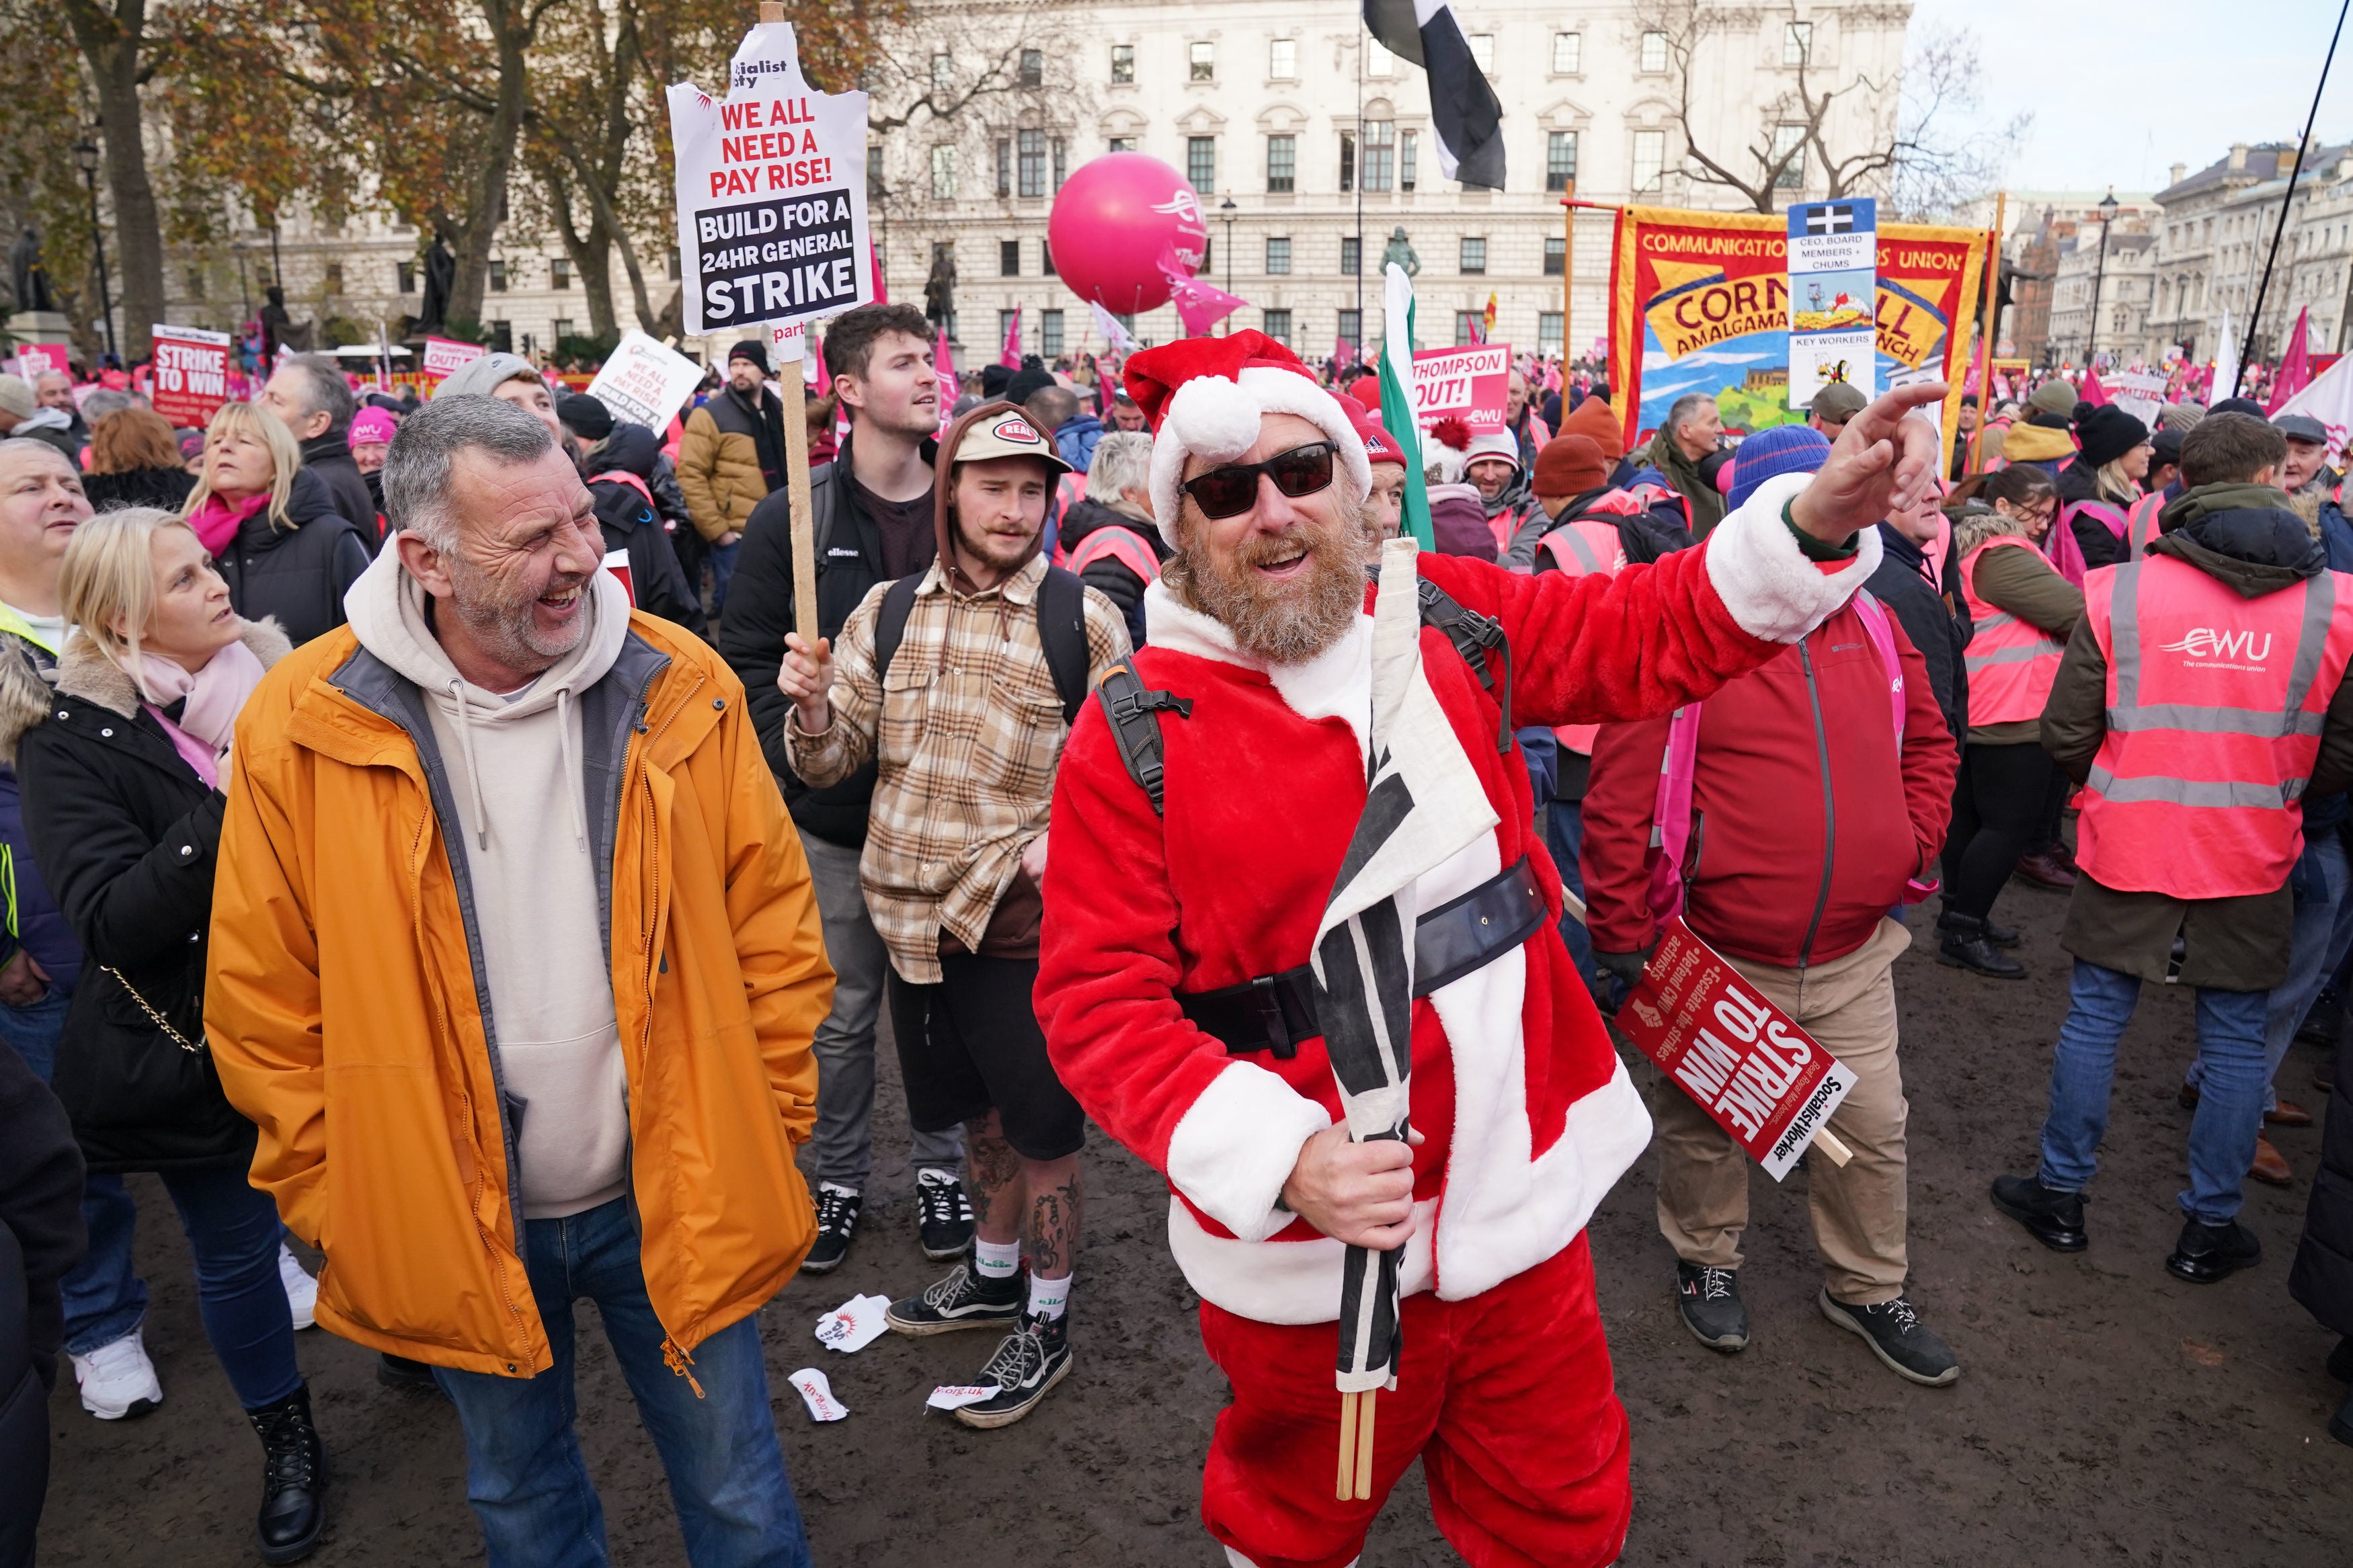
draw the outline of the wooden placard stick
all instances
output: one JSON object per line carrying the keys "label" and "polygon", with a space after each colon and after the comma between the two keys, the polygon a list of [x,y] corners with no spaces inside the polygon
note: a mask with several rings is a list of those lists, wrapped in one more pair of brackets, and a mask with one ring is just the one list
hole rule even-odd
{"label": "wooden placard stick", "polygon": [[1825,1127],[1815,1133],[1810,1141],[1810,1146],[1820,1151],[1836,1165],[1843,1168],[1852,1159],[1852,1151]]}
{"label": "wooden placard stick", "polygon": [[1356,1500],[1368,1500],[1371,1495],[1377,1389],[1366,1391],[1360,1397],[1357,1427],[1357,1448],[1354,1494]]}
{"label": "wooden placard stick", "polygon": [[1341,1416],[1337,1448],[1338,1465],[1335,1500],[1345,1501],[1353,1500],[1356,1491],[1355,1470],[1356,1466],[1357,1412],[1361,1396],[1355,1393],[1343,1393],[1341,1396]]}
{"label": "wooden placard stick", "polygon": [[[783,416],[788,500],[791,561],[795,587],[794,628],[813,650],[819,636],[816,588],[816,568],[803,365],[810,337],[805,323],[798,340],[799,352],[780,364],[778,376]],[[786,21],[783,0],[760,0],[757,17],[763,25]]]}

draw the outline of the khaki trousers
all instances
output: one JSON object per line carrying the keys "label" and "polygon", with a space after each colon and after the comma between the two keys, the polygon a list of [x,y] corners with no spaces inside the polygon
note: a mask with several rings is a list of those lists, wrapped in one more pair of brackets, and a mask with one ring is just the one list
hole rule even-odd
{"label": "khaki trousers", "polygon": [[[1831,1298],[1849,1305],[1875,1305],[1902,1295],[1906,1277],[1906,1102],[1902,1089],[1892,963],[1911,943],[1907,930],[1886,920],[1870,941],[1852,954],[1800,971],[1727,958],[1727,963],[1858,1076],[1856,1084],[1829,1121],[1830,1129],[1854,1152],[1851,1163],[1840,1168],[1816,1149],[1805,1163],[1811,1219]],[[1660,1228],[1681,1259],[1696,1266],[1739,1268],[1752,1163],[1740,1146],[1673,1082],[1653,1069],[1643,1073],[1656,1128],[1659,1170],[1657,1206]]]}

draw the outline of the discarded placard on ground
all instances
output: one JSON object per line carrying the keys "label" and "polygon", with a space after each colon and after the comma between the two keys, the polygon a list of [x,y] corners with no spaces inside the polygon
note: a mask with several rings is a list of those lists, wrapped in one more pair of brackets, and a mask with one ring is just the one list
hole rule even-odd
{"label": "discarded placard on ground", "polygon": [[804,1368],[790,1374],[790,1382],[801,1395],[813,1420],[822,1423],[844,1420],[850,1412],[833,1395],[827,1374],[815,1368]]}
{"label": "discarded placard on ground", "polygon": [[815,1337],[828,1348],[848,1353],[861,1350],[887,1330],[886,1312],[891,1301],[887,1297],[861,1294],[817,1320]]}
{"label": "discarded placard on ground", "polygon": [[992,1398],[1002,1391],[1000,1384],[986,1384],[970,1385],[943,1385],[935,1387],[926,1401],[927,1408],[949,1411]]}

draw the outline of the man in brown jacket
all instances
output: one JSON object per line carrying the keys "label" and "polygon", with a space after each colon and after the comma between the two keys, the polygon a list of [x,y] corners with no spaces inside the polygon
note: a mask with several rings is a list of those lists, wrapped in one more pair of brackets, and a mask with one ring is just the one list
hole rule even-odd
{"label": "man in brown jacket", "polygon": [[742,534],[759,501],[786,484],[786,450],[781,400],[765,386],[768,373],[766,346],[757,339],[746,339],[730,349],[723,388],[686,416],[675,468],[694,527],[707,547],[712,579],[712,614],[722,615]]}

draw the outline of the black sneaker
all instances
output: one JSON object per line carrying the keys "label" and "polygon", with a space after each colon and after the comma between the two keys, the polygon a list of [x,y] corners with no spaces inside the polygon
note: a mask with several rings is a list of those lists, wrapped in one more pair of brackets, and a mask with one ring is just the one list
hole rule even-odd
{"label": "black sneaker", "polygon": [[1001,1283],[980,1275],[969,1259],[915,1297],[893,1301],[886,1312],[886,1322],[894,1332],[918,1337],[955,1331],[1018,1323],[1023,1312],[1025,1277],[1019,1269]]}
{"label": "black sneaker", "polygon": [[975,1381],[997,1384],[1001,1391],[988,1399],[957,1408],[952,1413],[958,1421],[976,1428],[991,1429],[1014,1424],[1029,1414],[1068,1373],[1072,1360],[1068,1342],[1068,1311],[1054,1319],[1021,1318],[1015,1331],[1003,1340]]}
{"label": "black sneaker", "polygon": [[1724,1354],[1736,1353],[1747,1344],[1750,1331],[1747,1315],[1739,1295],[1735,1269],[1699,1266],[1679,1261],[1677,1267],[1679,1310],[1685,1325],[1703,1344]]}
{"label": "black sneaker", "polygon": [[2255,1266],[2261,1259],[2261,1244],[2253,1232],[2234,1220],[2215,1226],[2192,1219],[2186,1221],[2174,1251],[2166,1258],[2165,1268],[2179,1279],[2201,1284],[2217,1282],[2238,1270]]}
{"label": "black sneaker", "polygon": [[2084,1250],[2088,1244],[2083,1194],[2047,1188],[2037,1177],[2005,1176],[1995,1178],[1990,1197],[1998,1210],[2021,1224],[2036,1239],[2054,1250],[2072,1253]]}
{"label": "black sneaker", "polygon": [[919,1239],[925,1257],[936,1261],[961,1258],[971,1247],[975,1235],[975,1217],[965,1185],[954,1173],[932,1167],[918,1172]]}
{"label": "black sneaker", "polygon": [[1921,1323],[1913,1307],[1903,1296],[1871,1307],[1836,1302],[1823,1288],[1818,1294],[1819,1308],[1828,1321],[1862,1337],[1883,1363],[1909,1381],[1927,1386],[1948,1386],[1961,1375],[1957,1358],[1941,1339]]}
{"label": "black sneaker", "polygon": [[801,1267],[804,1273],[825,1274],[840,1266],[849,1249],[862,1205],[861,1194],[833,1183],[820,1183],[817,1205],[818,1235]]}

